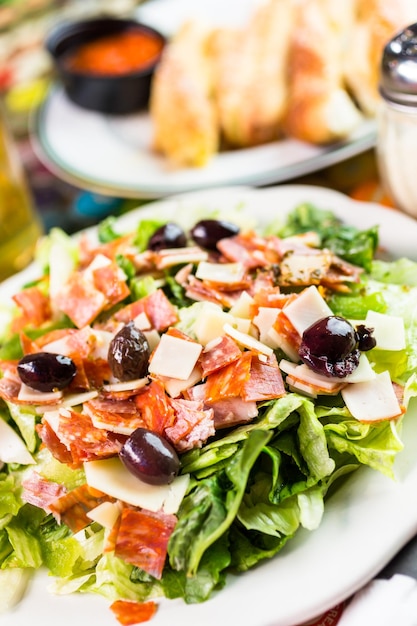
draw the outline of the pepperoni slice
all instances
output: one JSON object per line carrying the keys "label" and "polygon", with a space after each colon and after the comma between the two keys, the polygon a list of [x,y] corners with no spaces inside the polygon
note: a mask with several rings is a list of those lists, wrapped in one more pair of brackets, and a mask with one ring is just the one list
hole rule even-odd
{"label": "pepperoni slice", "polygon": [[153,601],[144,602],[144,603],[127,600],[115,600],[110,606],[110,608],[116,617],[116,618],[122,626],[129,626],[149,621],[155,614],[157,609],[157,604]]}
{"label": "pepperoni slice", "polygon": [[166,558],[168,542],[178,519],[173,515],[145,510],[135,510],[126,508],[122,511],[115,549],[115,555],[123,560],[140,568],[157,579],[161,578]]}
{"label": "pepperoni slice", "polygon": [[200,355],[199,362],[202,368],[203,378],[238,359],[243,353],[234,340],[227,336],[223,336],[212,348],[204,352]]}
{"label": "pepperoni slice", "polygon": [[250,374],[252,354],[249,350],[241,354],[240,358],[207,377],[205,402],[212,402],[232,397],[242,397],[246,382],[249,380]]}

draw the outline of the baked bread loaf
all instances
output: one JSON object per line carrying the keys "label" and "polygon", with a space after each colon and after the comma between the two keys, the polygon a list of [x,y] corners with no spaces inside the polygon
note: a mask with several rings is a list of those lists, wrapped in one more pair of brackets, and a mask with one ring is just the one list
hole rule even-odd
{"label": "baked bread loaf", "polygon": [[344,70],[346,84],[362,110],[369,116],[375,116],[380,98],[378,90],[381,58],[384,46],[396,33],[412,23],[417,22],[417,0],[356,0],[354,25],[350,32],[347,55],[345,55]]}
{"label": "baked bread loaf", "polygon": [[216,110],[212,97],[212,71],[207,49],[208,33],[202,24],[196,21],[186,22],[165,49],[152,81],[149,108],[153,126],[155,150],[165,155],[171,163],[177,166],[204,166],[219,149],[219,130]]}
{"label": "baked bread loaf", "polygon": [[287,81],[287,67],[289,44],[293,27],[293,3],[288,0],[268,0],[257,9],[248,26],[238,30],[224,29],[215,30],[210,39],[210,55],[213,65],[213,93],[217,108],[221,133],[226,143],[234,147],[252,146],[276,139],[282,134],[281,124],[285,110],[288,96]]}
{"label": "baked bread loaf", "polygon": [[297,139],[318,144],[324,144],[344,138],[356,128],[362,119],[362,115],[349,95],[344,85],[343,62],[344,54],[353,18],[353,5],[347,0],[336,5],[334,0],[298,0],[296,4],[296,24],[290,45],[289,60],[288,87],[289,91],[285,127],[286,134]]}

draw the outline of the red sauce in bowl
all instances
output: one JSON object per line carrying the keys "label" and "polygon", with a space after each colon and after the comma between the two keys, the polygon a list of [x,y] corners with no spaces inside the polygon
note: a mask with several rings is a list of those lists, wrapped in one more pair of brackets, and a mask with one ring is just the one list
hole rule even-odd
{"label": "red sauce in bowl", "polygon": [[96,40],[83,44],[75,51],[69,54],[65,61],[67,69],[78,72],[105,75],[119,75],[136,72],[146,67],[157,58],[163,47],[163,41],[148,31],[132,30],[125,31],[102,37]]}

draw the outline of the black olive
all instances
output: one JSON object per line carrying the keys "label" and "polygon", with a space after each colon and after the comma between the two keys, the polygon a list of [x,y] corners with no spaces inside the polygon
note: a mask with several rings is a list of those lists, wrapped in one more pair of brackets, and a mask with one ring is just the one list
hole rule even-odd
{"label": "black olive", "polygon": [[148,249],[154,251],[158,251],[162,249],[172,248],[185,247],[187,243],[187,239],[185,234],[181,227],[175,223],[171,222],[170,221],[156,230],[150,238],[148,242]]}
{"label": "black olive", "polygon": [[299,355],[303,362],[316,372],[328,376],[336,376],[342,378],[353,372],[359,364],[360,351],[357,346],[357,335],[352,325],[344,318],[337,316],[330,316],[317,321],[304,331],[299,351]]}
{"label": "black olive", "polygon": [[121,381],[128,381],[143,377],[147,375],[150,352],[149,344],[143,332],[136,327],[132,321],[127,324],[115,335],[110,343],[108,353],[108,361],[113,375]]}
{"label": "black olive", "polygon": [[192,239],[200,246],[209,250],[217,251],[217,242],[225,238],[234,236],[238,234],[240,229],[237,225],[226,221],[213,219],[204,219],[194,225],[190,232]]}
{"label": "black olive", "polygon": [[356,327],[356,331],[358,343],[358,348],[362,351],[368,351],[372,349],[376,346],[376,339],[372,335],[373,330],[361,324]]}
{"label": "black olive", "polygon": [[70,357],[58,354],[45,352],[41,352],[26,355],[20,360],[17,366],[17,372],[22,382],[33,389],[43,392],[50,392],[56,390],[61,390],[68,386],[76,375],[76,365]]}
{"label": "black olive", "polygon": [[170,484],[178,474],[180,463],[176,452],[169,442],[156,433],[143,428],[137,428],[127,439],[119,453],[119,457],[128,470],[134,475],[149,484],[156,485]]}

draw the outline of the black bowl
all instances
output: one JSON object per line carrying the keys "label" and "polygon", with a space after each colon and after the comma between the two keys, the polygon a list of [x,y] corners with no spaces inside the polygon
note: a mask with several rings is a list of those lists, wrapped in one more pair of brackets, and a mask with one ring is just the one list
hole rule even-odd
{"label": "black bowl", "polygon": [[[53,59],[55,68],[67,95],[74,103],[84,108],[108,114],[128,114],[147,107],[150,93],[151,82],[154,70],[160,59],[161,54],[166,41],[162,34],[150,27],[130,19],[119,19],[111,17],[102,17],[72,22],[59,23],[50,33],[45,40],[45,47]],[[139,70],[120,74],[95,73],[70,69],[67,62],[68,57],[76,51],[80,46],[108,36],[133,30],[139,31],[158,39],[161,45],[161,52]]]}

